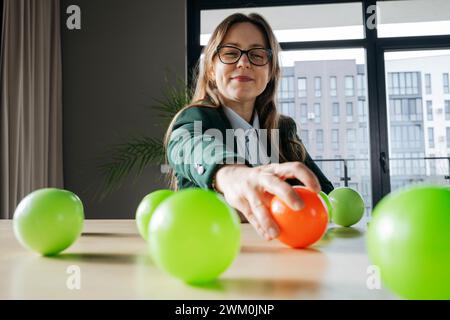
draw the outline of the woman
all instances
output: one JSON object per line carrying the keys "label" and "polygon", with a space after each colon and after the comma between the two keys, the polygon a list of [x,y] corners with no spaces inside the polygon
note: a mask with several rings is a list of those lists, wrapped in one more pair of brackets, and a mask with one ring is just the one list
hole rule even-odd
{"label": "woman", "polygon": [[[272,218],[268,209],[272,196],[276,195],[296,211],[304,205],[290,184],[302,184],[316,192],[323,191],[328,193],[334,188],[310,157],[296,134],[297,130],[294,120],[279,114],[276,107],[276,92],[280,74],[280,68],[278,59],[279,45],[268,23],[258,14],[233,14],[220,23],[214,32],[204,50],[204,57],[201,61],[194,94],[191,104],[182,109],[173,119],[166,134],[165,142],[167,153],[167,160],[172,170],[170,175],[177,188],[197,187],[213,189],[222,194],[227,202],[244,216],[267,241],[276,238],[279,233],[279,228]],[[231,145],[227,135],[230,129],[247,133],[256,132],[259,128],[267,130],[270,147],[266,151],[276,155],[279,160],[266,164],[257,156],[242,152],[242,146],[236,137]],[[261,136],[256,134],[257,145],[261,146]],[[274,136],[279,138],[279,149],[277,145]]]}

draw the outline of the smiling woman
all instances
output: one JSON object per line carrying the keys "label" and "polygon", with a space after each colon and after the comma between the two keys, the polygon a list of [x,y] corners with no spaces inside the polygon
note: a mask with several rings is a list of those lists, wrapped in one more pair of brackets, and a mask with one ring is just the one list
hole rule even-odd
{"label": "smiling woman", "polygon": [[[226,201],[243,215],[244,220],[248,220],[262,236],[269,240],[278,237],[279,229],[268,210],[272,196],[276,195],[296,211],[304,205],[290,184],[302,184],[316,192],[323,190],[328,193],[334,188],[312,160],[298,136],[295,121],[278,113],[276,103],[276,95],[280,74],[280,67],[278,59],[280,48],[271,28],[264,18],[257,14],[233,14],[221,22],[215,30],[204,50],[204,59],[200,60],[199,72],[192,101],[175,116],[168,129],[165,140],[167,160],[172,169],[170,173],[174,188],[198,187],[212,189],[223,194]],[[279,160],[266,163],[260,161],[269,154],[277,154]],[[220,138],[229,136],[229,130],[233,131],[234,142],[231,146]],[[261,133],[268,138],[269,145],[261,143]],[[197,122],[202,123],[198,131]],[[221,135],[214,134],[218,129]]]}

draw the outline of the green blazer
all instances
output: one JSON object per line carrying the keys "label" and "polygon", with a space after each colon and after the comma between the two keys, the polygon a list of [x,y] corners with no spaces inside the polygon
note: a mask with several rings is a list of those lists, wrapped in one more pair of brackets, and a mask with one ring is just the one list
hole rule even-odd
{"label": "green blazer", "polygon": [[[169,140],[167,151],[167,157],[169,164],[174,171],[178,184],[179,189],[194,187],[212,189],[212,181],[215,174],[227,161],[239,162],[251,166],[242,158],[236,153],[236,141],[234,141],[234,148],[228,148],[222,140],[213,135],[204,134],[207,129],[215,129],[221,133],[221,137],[226,138],[226,129],[233,129],[222,108],[214,108],[202,106],[196,106],[184,110],[178,117],[174,123],[172,133]],[[316,175],[320,183],[322,190],[327,194],[333,190],[333,186],[307,153],[304,164]],[[291,185],[301,184],[298,180],[293,179],[288,181]],[[295,125],[295,121],[290,117],[291,125]],[[280,137],[283,136],[282,132],[284,128],[280,128]],[[200,130],[199,123],[201,123],[201,132],[195,132]]]}

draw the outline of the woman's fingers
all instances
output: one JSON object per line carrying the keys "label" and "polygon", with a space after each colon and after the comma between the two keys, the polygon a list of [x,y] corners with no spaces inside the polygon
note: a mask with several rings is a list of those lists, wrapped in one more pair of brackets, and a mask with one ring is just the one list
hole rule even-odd
{"label": "woman's fingers", "polygon": [[266,232],[261,226],[258,220],[254,214],[248,201],[244,199],[242,199],[236,204],[236,209],[240,211],[246,217],[249,222],[261,236],[267,239],[269,238],[267,233]]}
{"label": "woman's fingers", "polygon": [[300,162],[288,162],[286,163],[278,164],[274,164],[268,165],[269,171],[276,175],[280,177],[287,178],[295,178],[302,182],[306,187],[317,193],[321,191],[320,183],[315,175],[307,166]]}
{"label": "woman's fingers", "polygon": [[271,174],[266,174],[261,178],[260,182],[265,190],[266,191],[273,195],[275,195],[288,205],[291,209],[296,210],[301,210],[304,206],[303,201],[289,184],[278,177]]}
{"label": "woman's fingers", "polygon": [[249,190],[247,197],[248,202],[253,213],[255,217],[259,224],[268,236],[268,240],[271,240],[277,238],[279,234],[279,229],[277,224],[273,220],[271,215],[261,198],[254,190]]}

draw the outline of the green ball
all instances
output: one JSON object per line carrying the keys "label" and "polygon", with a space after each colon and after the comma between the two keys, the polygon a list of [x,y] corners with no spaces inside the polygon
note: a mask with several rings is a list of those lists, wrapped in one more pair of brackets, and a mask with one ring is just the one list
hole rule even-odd
{"label": "green ball", "polygon": [[322,191],[320,191],[319,194],[322,199],[324,202],[326,206],[328,214],[329,219],[328,219],[330,223],[332,220],[332,216],[333,208],[329,198],[327,194]]}
{"label": "green ball", "polygon": [[154,212],[161,202],[162,202],[175,193],[171,190],[159,190],[149,194],[143,198],[138,207],[136,213],[136,218],[135,218],[138,230],[143,239],[148,240],[148,228],[150,220]]}
{"label": "green ball", "polygon": [[360,221],[364,213],[365,208],[364,201],[360,194],[356,191],[350,188],[346,187],[341,187],[333,190],[328,196],[332,205],[333,209],[333,215],[332,219],[335,224],[345,227],[349,227],[355,224]]}
{"label": "green ball", "polygon": [[370,260],[379,267],[383,283],[395,293],[406,299],[450,299],[450,189],[437,186],[416,186],[396,191],[382,199],[373,211],[373,218],[369,226],[367,234],[367,247]]}
{"label": "green ball", "polygon": [[29,194],[20,202],[15,211],[13,219],[13,225],[14,233],[19,242],[26,248],[46,256],[56,255],[67,248],[74,243],[81,233],[83,228],[84,214],[83,205],[81,201],[75,194],[70,191],[52,188],[37,190]]}
{"label": "green ball", "polygon": [[240,250],[240,221],[236,211],[232,208],[217,194],[211,191],[200,189],[186,189],[176,193],[158,206],[150,222],[149,229],[149,246],[154,260],[157,265],[171,275],[191,284],[200,284],[210,282],[219,277],[233,262]]}

